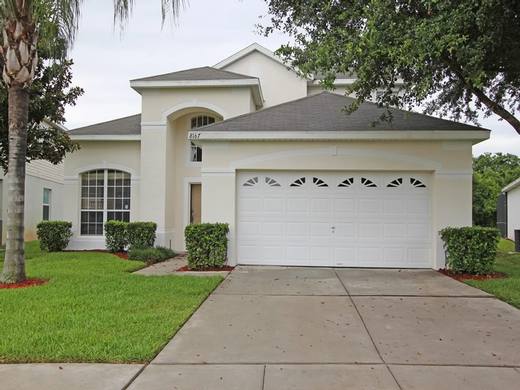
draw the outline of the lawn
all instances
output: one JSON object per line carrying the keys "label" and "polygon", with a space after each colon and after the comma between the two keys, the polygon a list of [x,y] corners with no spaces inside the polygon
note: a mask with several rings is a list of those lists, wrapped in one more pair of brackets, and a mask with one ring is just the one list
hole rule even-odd
{"label": "lawn", "polygon": [[27,246],[27,269],[29,277],[49,279],[48,283],[42,286],[10,290],[0,290],[0,362],[141,362],[150,361],[221,281],[220,277],[207,278],[203,277],[171,276],[149,277],[129,274],[133,271],[143,267],[143,263],[122,260],[108,253],[82,252],[41,253],[36,242],[29,242]]}
{"label": "lawn", "polygon": [[514,249],[514,243],[507,240],[501,240],[499,244],[499,249],[495,266],[495,270],[498,272],[502,272],[508,275],[508,277],[504,279],[499,279],[484,281],[467,281],[468,284],[481,289],[496,296],[496,297],[509,303],[518,308],[520,308],[520,253],[511,253]]}

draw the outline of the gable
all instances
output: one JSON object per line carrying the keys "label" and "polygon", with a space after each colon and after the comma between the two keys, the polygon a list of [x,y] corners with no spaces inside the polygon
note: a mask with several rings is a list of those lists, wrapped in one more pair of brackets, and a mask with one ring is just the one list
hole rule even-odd
{"label": "gable", "polygon": [[231,56],[230,59],[222,61],[214,67],[228,71],[257,77],[260,81],[264,97],[264,107],[273,106],[282,103],[301,98],[307,95],[307,80],[300,78],[295,71],[287,67],[269,51],[265,48],[261,51],[258,49],[254,48],[239,57]]}

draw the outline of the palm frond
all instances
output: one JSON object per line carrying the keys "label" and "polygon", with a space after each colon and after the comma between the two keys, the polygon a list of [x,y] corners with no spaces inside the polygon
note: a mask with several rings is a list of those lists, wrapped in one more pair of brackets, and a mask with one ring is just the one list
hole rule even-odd
{"label": "palm frond", "polygon": [[[113,0],[114,4],[114,24],[119,23],[120,28],[123,28],[127,22],[133,10],[135,0]],[[162,21],[163,25],[169,15],[175,20],[179,14],[181,8],[185,6],[187,0],[161,0],[161,9]]]}

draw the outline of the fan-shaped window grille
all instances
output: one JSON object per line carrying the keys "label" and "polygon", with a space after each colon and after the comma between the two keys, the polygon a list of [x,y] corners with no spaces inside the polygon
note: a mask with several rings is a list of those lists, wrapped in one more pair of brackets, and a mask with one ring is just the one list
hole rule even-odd
{"label": "fan-shaped window grille", "polygon": [[265,177],[265,183],[271,187],[280,187],[280,184],[274,179],[269,177]]}
{"label": "fan-shaped window grille", "polygon": [[313,183],[318,187],[328,187],[328,183],[327,185],[322,179],[315,177],[313,177]]}
{"label": "fan-shaped window grille", "polygon": [[338,184],[338,187],[350,187],[354,182],[354,178],[352,177],[344,180]]}
{"label": "fan-shaped window grille", "polygon": [[258,177],[254,177],[249,179],[242,185],[246,187],[251,187],[256,185],[259,182]]}
{"label": "fan-shaped window grille", "polygon": [[393,188],[401,186],[403,182],[403,180],[402,178],[398,178],[391,181],[391,182],[387,184],[387,187]]}
{"label": "fan-shaped window grille", "polygon": [[368,187],[373,188],[378,186],[374,183],[374,182],[367,178],[362,177],[361,179],[361,183],[366,187]]}
{"label": "fan-shaped window grille", "polygon": [[290,186],[293,187],[299,187],[306,183],[306,179],[305,177],[301,177],[301,178],[295,180]]}
{"label": "fan-shaped window grille", "polygon": [[413,187],[418,188],[426,188],[426,186],[423,182],[418,179],[414,178],[410,178],[410,183]]}

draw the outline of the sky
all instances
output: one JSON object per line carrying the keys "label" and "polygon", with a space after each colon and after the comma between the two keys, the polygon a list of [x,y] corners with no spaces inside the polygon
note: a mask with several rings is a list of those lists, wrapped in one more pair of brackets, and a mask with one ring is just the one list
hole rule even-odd
{"label": "sky", "polygon": [[[255,25],[266,18],[267,8],[263,0],[190,0],[188,5],[182,9],[176,23],[167,23],[161,28],[160,0],[136,0],[133,13],[123,32],[114,27],[112,1],[106,0],[88,0],[84,3],[78,36],[70,54],[75,63],[73,67],[73,85],[81,86],[86,93],[78,99],[76,106],[66,108],[66,125],[69,129],[135,114],[140,112],[140,95],[129,87],[129,79],[175,71],[198,66],[210,66],[256,41],[273,51],[290,38],[278,33],[266,38],[257,33]],[[490,139],[474,146],[473,151],[476,155],[486,152],[498,152],[520,154],[520,136],[505,122],[494,116],[481,121],[482,126],[492,130]]]}

